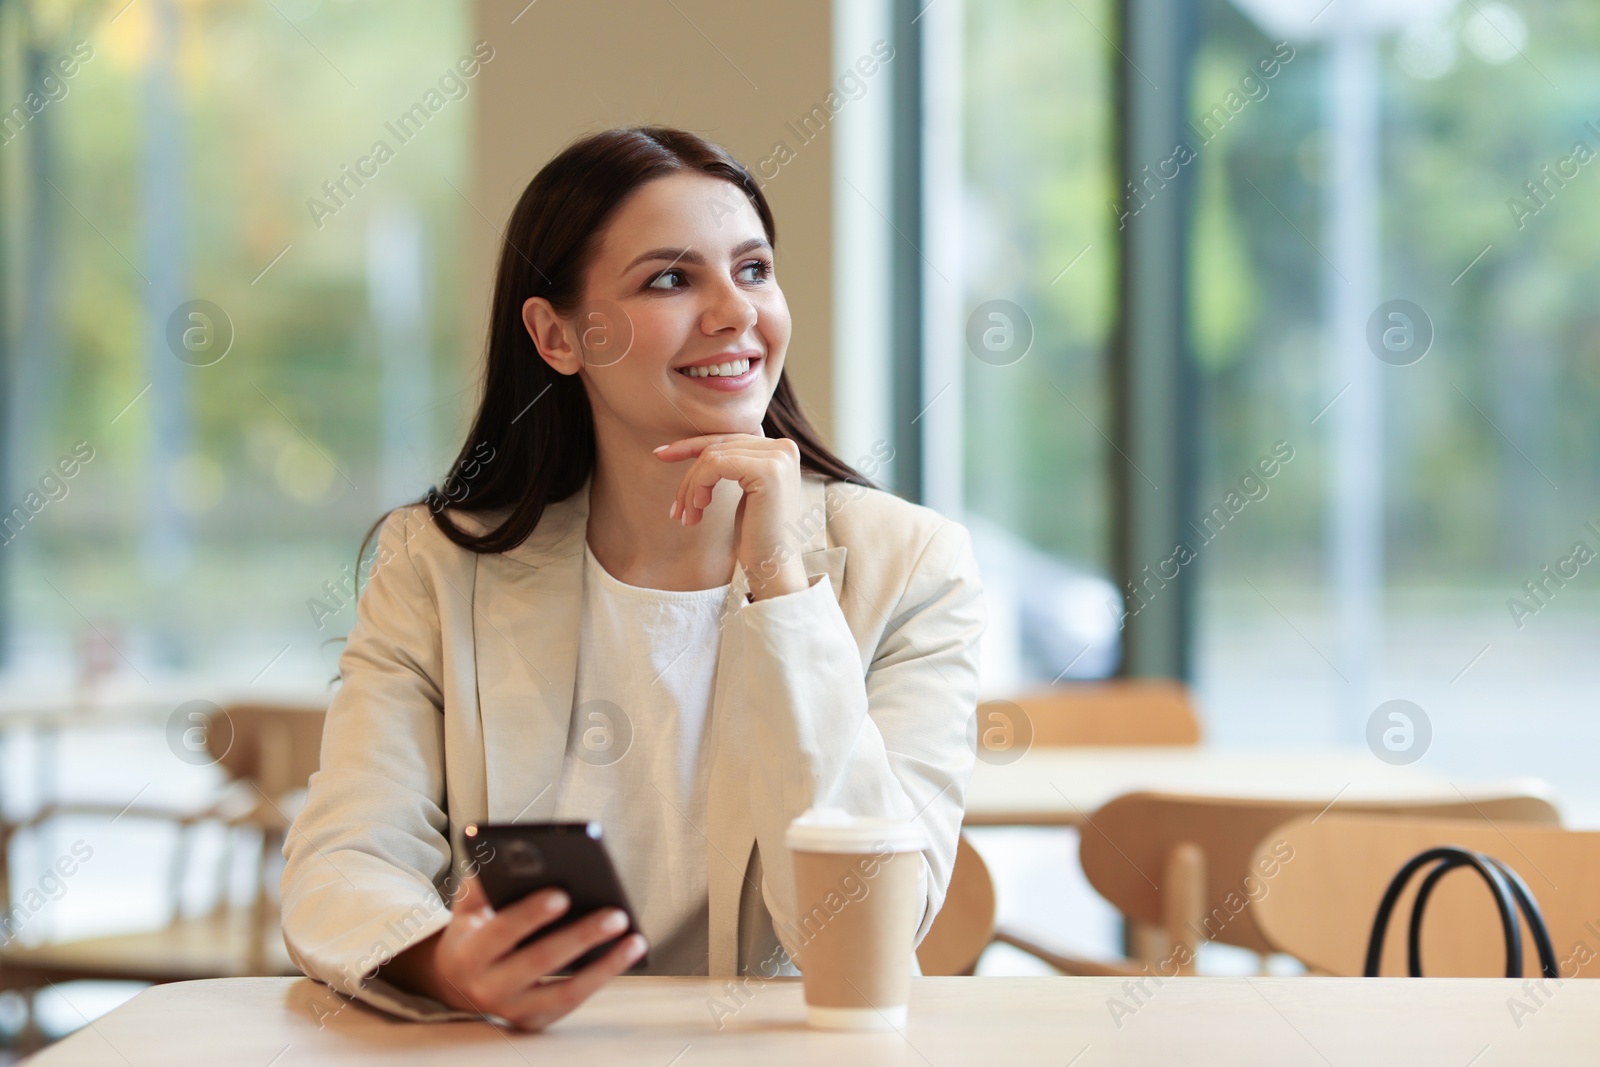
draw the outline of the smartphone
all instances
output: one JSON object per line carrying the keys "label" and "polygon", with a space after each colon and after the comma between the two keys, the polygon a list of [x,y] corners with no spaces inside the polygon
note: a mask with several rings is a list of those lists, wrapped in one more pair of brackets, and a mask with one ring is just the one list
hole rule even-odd
{"label": "smartphone", "polygon": [[[522,941],[519,948],[548,933],[568,925],[597,910],[615,906],[628,916],[629,927],[615,938],[594,947],[558,973],[567,976],[597,960],[616,943],[639,929],[602,837],[601,823],[591,821],[558,823],[470,824],[462,830],[467,853],[477,862],[477,876],[496,911],[540,890],[556,886],[568,894],[571,902],[566,912]],[[631,974],[648,966],[648,951],[628,969]]]}

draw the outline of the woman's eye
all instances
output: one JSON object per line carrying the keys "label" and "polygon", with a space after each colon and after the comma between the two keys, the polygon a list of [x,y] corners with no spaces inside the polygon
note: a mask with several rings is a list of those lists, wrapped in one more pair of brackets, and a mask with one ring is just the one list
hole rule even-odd
{"label": "woman's eye", "polygon": [[[770,276],[772,272],[772,264],[762,260],[755,260],[742,265],[737,273],[745,276],[744,281],[751,283],[758,283]],[[680,287],[670,281],[675,278],[686,282],[685,272],[676,268],[666,270],[655,276],[646,284],[646,288],[667,291]]]}

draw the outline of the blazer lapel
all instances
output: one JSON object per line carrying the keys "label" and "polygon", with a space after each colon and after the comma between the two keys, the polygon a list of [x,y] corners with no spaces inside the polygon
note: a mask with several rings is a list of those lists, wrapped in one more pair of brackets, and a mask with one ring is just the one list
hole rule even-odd
{"label": "blazer lapel", "polygon": [[499,823],[552,820],[571,719],[576,672],[589,486],[587,482],[568,499],[549,505],[533,533],[521,544],[502,554],[479,555],[473,625],[481,727],[485,745],[488,819]]}

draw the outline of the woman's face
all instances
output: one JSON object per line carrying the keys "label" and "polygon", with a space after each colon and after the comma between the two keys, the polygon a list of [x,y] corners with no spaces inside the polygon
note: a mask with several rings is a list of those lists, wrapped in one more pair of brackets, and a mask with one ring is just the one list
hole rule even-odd
{"label": "woman's face", "polygon": [[727,432],[757,433],[779,378],[791,330],[790,312],[775,277],[773,254],[758,216],[746,196],[731,183],[705,175],[680,173],[652,181],[630,193],[604,230],[588,274],[584,302],[562,331],[576,347],[565,363],[583,379],[600,433],[624,432],[652,445],[699,434]]}

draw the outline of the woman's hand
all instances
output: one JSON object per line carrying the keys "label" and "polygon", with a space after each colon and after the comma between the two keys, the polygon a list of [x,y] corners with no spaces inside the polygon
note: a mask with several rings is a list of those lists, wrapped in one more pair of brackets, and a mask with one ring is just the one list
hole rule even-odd
{"label": "woman's hand", "polygon": [[636,933],[620,942],[599,959],[568,978],[545,980],[593,947],[613,939],[627,927],[627,917],[618,909],[606,908],[541,937],[519,950],[516,944],[562,915],[571,901],[557,889],[543,890],[495,912],[476,878],[468,878],[453,906],[451,920],[444,930],[402,953],[386,967],[383,976],[459,1010],[500,1016],[523,1030],[540,1030],[571,1011],[613,977],[630,967],[646,949],[643,936]]}
{"label": "woman's hand", "polygon": [[769,439],[757,434],[727,433],[681,439],[656,450],[656,455],[666,463],[693,459],[683,478],[668,514],[688,527],[699,522],[712,499],[712,490],[723,479],[737,482],[744,492],[735,514],[736,552],[756,600],[805,589],[809,582],[800,558],[801,545],[792,543],[785,526],[800,519],[803,501],[799,447],[788,438]]}

